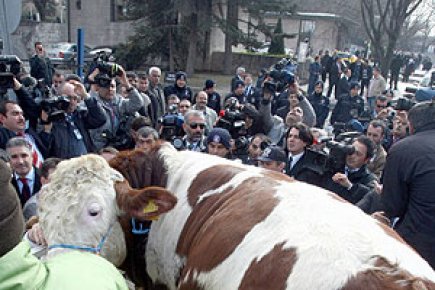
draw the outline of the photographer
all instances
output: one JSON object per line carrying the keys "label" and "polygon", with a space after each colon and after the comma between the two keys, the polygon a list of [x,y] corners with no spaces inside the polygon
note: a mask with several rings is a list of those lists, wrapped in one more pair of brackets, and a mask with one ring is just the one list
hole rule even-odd
{"label": "photographer", "polygon": [[[114,64],[112,70],[115,73],[111,75],[106,74],[110,71],[104,71],[100,74],[100,69],[96,68],[88,78],[97,85],[97,94],[96,98],[99,104],[103,109],[106,119],[105,123],[97,129],[91,130],[91,135],[97,150],[107,146],[112,146],[118,149],[123,149],[125,145],[130,142],[128,134],[129,130],[128,126],[135,113],[141,109],[143,105],[143,100],[137,89],[130,85],[125,72],[121,66]],[[123,98],[118,94],[116,94],[116,87],[115,76],[119,76],[121,84],[125,87],[128,94],[128,98]]]}
{"label": "photographer", "polygon": [[335,193],[355,205],[359,201],[369,192],[374,189],[376,177],[367,169],[367,164],[373,156],[375,148],[374,144],[367,136],[359,136],[351,143],[354,148],[354,153],[347,155],[345,165],[339,172],[330,172],[325,175],[323,187]]}
{"label": "photographer", "polygon": [[[106,119],[104,112],[95,97],[91,97],[86,91],[82,83],[75,80],[71,80],[64,84],[61,91],[63,96],[59,99],[55,99],[46,104],[42,103],[43,113],[41,118],[45,124],[44,130],[41,134],[49,148],[50,152],[49,156],[65,159],[75,157],[96,151],[89,133],[89,129],[94,129],[99,127],[105,123]],[[61,107],[66,110],[57,110]],[[83,106],[79,105],[82,100]]]}
{"label": "photographer", "polygon": [[300,107],[303,111],[303,118],[302,122],[306,124],[307,126],[312,127],[316,125],[316,115],[314,110],[310,102],[297,90],[291,89],[288,93],[288,101],[286,106],[277,109],[276,114],[284,120],[290,110],[296,107]]}

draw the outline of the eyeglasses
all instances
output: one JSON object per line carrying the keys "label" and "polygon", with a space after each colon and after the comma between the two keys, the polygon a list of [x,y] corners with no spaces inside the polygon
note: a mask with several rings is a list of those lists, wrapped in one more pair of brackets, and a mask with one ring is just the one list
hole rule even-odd
{"label": "eyeglasses", "polygon": [[180,108],[190,108],[190,105],[179,105]]}
{"label": "eyeglasses", "polygon": [[379,104],[375,105],[378,107],[376,108],[385,108],[388,106],[386,105],[377,105]]}
{"label": "eyeglasses", "polygon": [[200,130],[201,129],[204,129],[205,128],[205,124],[203,123],[193,123],[189,124],[190,128],[193,129],[197,129],[199,125]]}

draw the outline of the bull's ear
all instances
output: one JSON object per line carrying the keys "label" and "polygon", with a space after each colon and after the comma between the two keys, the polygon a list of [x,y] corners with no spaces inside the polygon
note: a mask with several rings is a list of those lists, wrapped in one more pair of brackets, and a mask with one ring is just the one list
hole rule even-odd
{"label": "bull's ear", "polygon": [[160,215],[169,211],[176,205],[177,198],[164,188],[160,187],[146,187],[142,189],[132,189],[126,181],[115,183],[115,188],[117,192],[117,198],[118,206],[129,215],[140,220],[154,220]]}

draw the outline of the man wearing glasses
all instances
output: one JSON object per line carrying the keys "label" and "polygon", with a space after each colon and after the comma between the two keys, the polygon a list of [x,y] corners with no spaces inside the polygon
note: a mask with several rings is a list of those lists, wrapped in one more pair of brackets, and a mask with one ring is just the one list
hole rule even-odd
{"label": "man wearing glasses", "polygon": [[183,128],[186,134],[183,138],[183,145],[184,149],[191,151],[204,152],[206,149],[206,139],[204,134],[206,125],[203,113],[200,111],[194,110],[190,110],[184,115],[184,119]]}

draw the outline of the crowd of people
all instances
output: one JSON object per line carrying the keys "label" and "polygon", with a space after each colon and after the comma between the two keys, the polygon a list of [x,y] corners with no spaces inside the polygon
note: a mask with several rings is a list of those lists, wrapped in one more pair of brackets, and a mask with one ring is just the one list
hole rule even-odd
{"label": "crowd of people", "polygon": [[[242,67],[238,68],[229,85],[230,91],[222,96],[217,92],[215,80],[205,80],[202,90],[195,92],[189,87],[187,74],[181,71],[176,73],[174,83],[165,87],[161,81],[162,70],[156,66],[149,68],[147,73],[126,72],[121,66],[116,65],[116,74],[97,67],[87,77],[87,84],[75,74],[65,75],[52,69],[41,42],[35,44],[35,60],[30,62],[32,72],[16,75],[10,98],[0,103],[0,139],[1,157],[10,164],[13,171],[13,183],[17,191],[27,219],[36,215],[36,196],[42,184],[49,182],[49,175],[60,160],[95,152],[110,160],[118,151],[134,149],[151,150],[159,138],[171,142],[176,149],[203,152],[284,173],[296,179],[328,189],[369,214],[383,211],[404,239],[435,267],[435,198],[431,191],[431,181],[435,176],[434,164],[435,143],[432,139],[435,128],[435,102],[415,103],[408,99],[395,97],[397,84],[392,68],[390,89],[380,69],[361,59],[350,63],[328,52],[315,57],[309,71],[310,75],[307,93],[299,86],[297,76],[285,71],[273,72],[264,70],[255,84],[253,76]],[[38,78],[44,78],[48,87],[46,91],[35,84]],[[44,242],[38,233],[31,233],[30,238],[37,242]]]}

